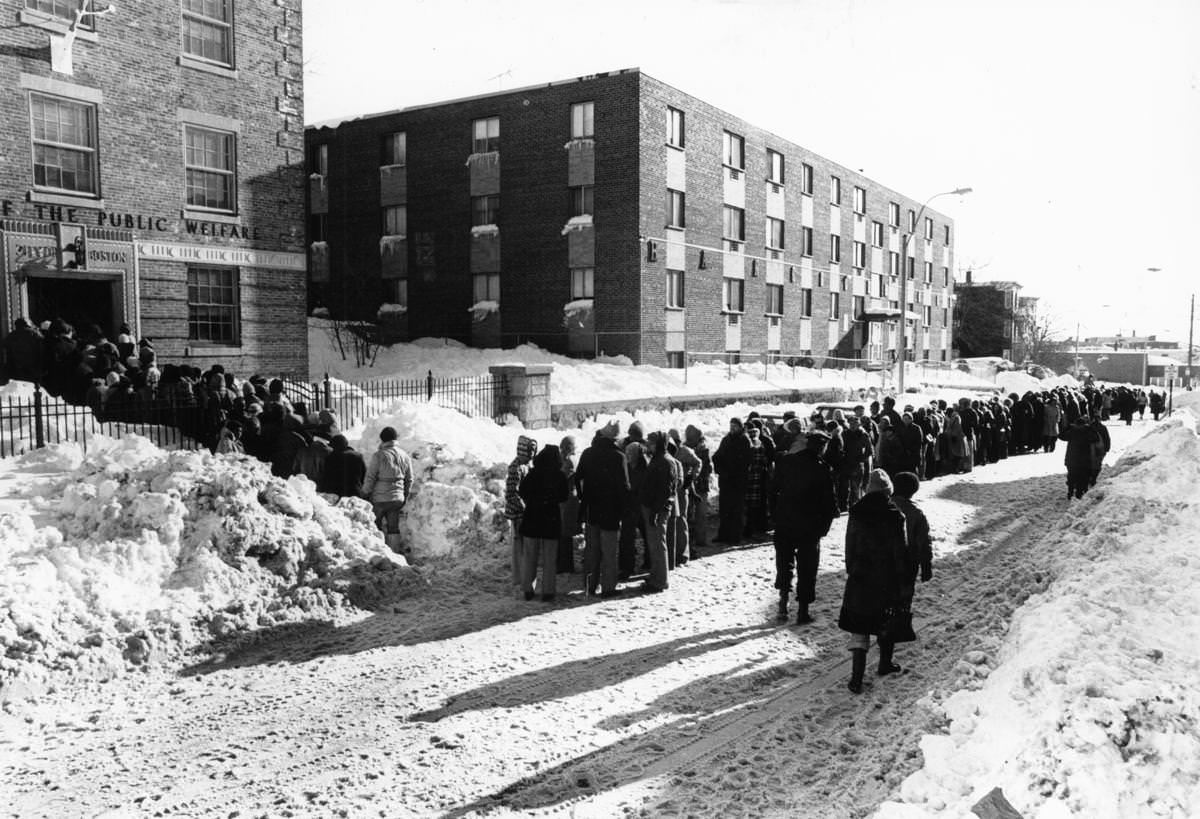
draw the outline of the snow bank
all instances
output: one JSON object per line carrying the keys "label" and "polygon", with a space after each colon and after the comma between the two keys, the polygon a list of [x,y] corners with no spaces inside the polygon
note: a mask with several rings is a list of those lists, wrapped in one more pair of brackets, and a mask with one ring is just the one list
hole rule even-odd
{"label": "snow bank", "polygon": [[303,476],[284,481],[271,476],[267,466],[249,458],[160,450],[144,438],[130,435],[120,440],[96,438],[86,457],[76,445],[55,446],[26,455],[8,468],[27,474],[22,502],[6,501],[0,520],[0,686],[5,698],[33,688],[52,672],[110,677],[128,666],[174,659],[208,639],[290,620],[326,615],[352,602],[369,606],[401,591],[413,577],[403,558],[389,553],[375,527],[368,503],[354,498],[332,504]]}
{"label": "snow bank", "polygon": [[[926,736],[921,743],[925,766],[902,783],[899,802],[884,803],[875,815],[879,819],[925,816],[959,817],[996,785],[1026,819],[1191,816],[1200,802],[1200,651],[1200,494],[1200,444],[1194,415],[1184,412],[1161,424],[1125,452],[1094,491],[1073,506],[1060,525],[1046,536],[1045,549],[1056,556],[1055,582],[1020,608],[996,657],[964,657],[963,667],[979,681],[947,699],[939,711],[949,723],[948,734]],[[1198,403],[1188,395],[1184,405]]]}

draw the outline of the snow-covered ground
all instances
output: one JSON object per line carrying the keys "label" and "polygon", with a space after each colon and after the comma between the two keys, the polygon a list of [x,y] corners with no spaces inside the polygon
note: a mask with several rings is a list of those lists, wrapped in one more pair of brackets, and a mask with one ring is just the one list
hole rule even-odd
{"label": "snow-covered ground", "polygon": [[[498,514],[505,470],[521,431],[430,405],[396,403],[350,434],[356,447],[370,452],[383,425],[395,426],[418,471],[405,532],[416,566],[388,557],[362,503],[329,504],[301,477],[282,482],[249,461],[156,450],[137,438],[47,450],[0,464],[0,700],[0,786],[10,815],[312,815],[450,816],[560,813],[581,816],[962,816],[995,786],[1028,818],[1189,816],[1200,802],[1197,759],[1199,512],[1195,490],[1200,464],[1194,415],[1111,428],[1117,462],[1084,501],[1066,501],[1061,452],[1023,456],[925,485],[918,496],[936,535],[935,579],[917,590],[918,641],[897,652],[912,673],[871,683],[861,698],[848,695],[845,637],[834,624],[841,594],[843,521],[838,520],[823,549],[815,625],[802,629],[774,623],[773,558],[769,544],[715,551],[675,573],[666,595],[597,601],[572,590],[554,606],[521,601],[507,585],[505,523]],[[603,398],[616,378],[631,398],[660,394],[666,371],[620,363],[583,364],[529,349],[483,352],[418,345],[396,347],[380,376],[467,375],[516,358],[554,363],[554,379],[574,379],[572,399]],[[729,418],[756,407],[745,402],[721,410],[637,414],[648,430],[699,425],[714,447]],[[544,444],[571,434],[584,446],[603,417],[576,431],[534,430]],[[999,375],[1004,393],[1045,386],[1021,374]],[[719,377],[722,392],[752,393],[748,384]],[[924,396],[956,399],[963,391],[927,386]],[[1195,395],[1177,395],[1176,406],[1200,414]]]}

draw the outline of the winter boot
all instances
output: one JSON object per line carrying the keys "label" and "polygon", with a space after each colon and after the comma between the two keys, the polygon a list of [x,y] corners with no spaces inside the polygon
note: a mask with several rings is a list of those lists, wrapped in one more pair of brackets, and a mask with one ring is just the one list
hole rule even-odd
{"label": "winter boot", "polygon": [[879,664],[877,670],[878,676],[883,676],[895,673],[903,673],[903,668],[899,665],[893,662],[894,643],[886,642],[879,642]]}
{"label": "winter boot", "polygon": [[788,609],[789,591],[781,591],[779,599],[777,618],[780,622],[785,622],[788,618]]}
{"label": "winter boot", "polygon": [[863,680],[866,663],[866,649],[852,649],[852,672],[848,687],[851,692],[855,694],[860,694],[863,688]]}
{"label": "winter boot", "polygon": [[805,625],[813,622],[813,618],[809,611],[809,604],[805,603],[801,603],[795,621],[797,625]]}

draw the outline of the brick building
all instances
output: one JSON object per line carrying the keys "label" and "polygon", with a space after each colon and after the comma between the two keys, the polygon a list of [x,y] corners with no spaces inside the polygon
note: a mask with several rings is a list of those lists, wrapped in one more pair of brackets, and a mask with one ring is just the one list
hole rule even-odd
{"label": "brick building", "polygon": [[953,316],[956,357],[999,357],[1012,358],[1014,346],[1018,344],[1021,325],[1021,284],[1011,281],[973,282],[971,271],[966,272],[966,281],[957,286]]}
{"label": "brick building", "polygon": [[895,356],[902,230],[908,236],[910,356],[948,359],[952,294],[952,221],[929,209],[917,225],[921,203],[633,69],[308,127],[306,136],[309,158],[310,293],[314,304],[337,317],[379,321],[397,337],[446,336],[484,347],[532,341],[552,350],[627,355],[641,363],[681,366],[686,352],[819,358],[828,355],[886,360]]}
{"label": "brick building", "polygon": [[233,371],[307,373],[300,0],[119,0],[115,10],[89,0],[0,0],[0,113],[8,126],[0,130],[0,305],[3,333],[22,315],[38,322],[61,317],[79,329],[95,323],[111,336],[123,322],[152,341],[162,361],[221,362]]}

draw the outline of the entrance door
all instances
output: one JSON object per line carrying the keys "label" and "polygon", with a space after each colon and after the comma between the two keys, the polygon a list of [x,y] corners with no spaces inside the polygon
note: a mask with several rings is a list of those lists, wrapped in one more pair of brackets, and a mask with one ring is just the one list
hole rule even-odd
{"label": "entrance door", "polygon": [[45,277],[31,276],[28,280],[28,298],[30,319],[35,325],[47,320],[61,318],[82,334],[85,328],[94,325],[99,326],[108,339],[115,338],[118,320],[115,310],[114,287],[116,282],[110,279]]}

